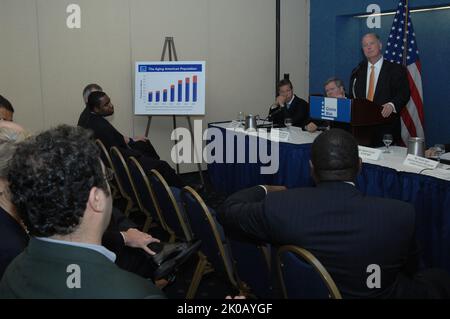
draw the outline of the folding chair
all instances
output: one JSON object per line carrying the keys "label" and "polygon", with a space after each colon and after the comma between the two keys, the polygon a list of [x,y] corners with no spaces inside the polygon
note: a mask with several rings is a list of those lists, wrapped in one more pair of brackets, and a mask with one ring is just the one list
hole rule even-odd
{"label": "folding chair", "polygon": [[186,212],[189,218],[193,233],[194,238],[202,240],[201,252],[199,255],[199,260],[190,286],[186,298],[189,299],[194,298],[202,277],[213,269],[207,266],[211,265],[215,271],[226,274],[226,278],[230,285],[241,294],[247,294],[249,289],[240,281],[234,266],[233,261],[222,229],[216,222],[208,208],[198,193],[187,185],[182,191],[181,197],[185,206]]}
{"label": "folding chair", "polygon": [[[157,171],[154,168],[150,173],[149,179],[151,188],[154,192],[157,205],[160,209],[161,215],[169,229],[174,233],[176,238],[183,241],[192,241],[192,233],[187,219],[183,211],[178,204],[176,197],[179,198],[179,190],[174,188],[170,188],[163,176]],[[174,194],[176,191],[178,194]]]}
{"label": "folding chair", "polygon": [[291,245],[280,247],[277,252],[277,261],[278,273],[282,291],[284,298],[289,299],[342,299],[341,295],[335,283],[328,272],[316,257],[308,251],[302,248]]}

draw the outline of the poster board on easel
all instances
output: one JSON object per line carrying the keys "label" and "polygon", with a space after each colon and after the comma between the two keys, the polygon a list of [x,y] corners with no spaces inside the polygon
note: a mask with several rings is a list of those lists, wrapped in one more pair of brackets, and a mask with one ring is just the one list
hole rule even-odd
{"label": "poster board on easel", "polygon": [[139,61],[135,63],[135,96],[134,115],[141,115],[154,116],[163,115],[183,115],[181,116],[205,115],[205,61]]}

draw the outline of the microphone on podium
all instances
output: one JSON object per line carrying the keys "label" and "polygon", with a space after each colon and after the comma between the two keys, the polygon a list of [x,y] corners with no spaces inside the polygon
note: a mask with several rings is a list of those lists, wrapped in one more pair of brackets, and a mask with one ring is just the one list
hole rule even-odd
{"label": "microphone on podium", "polygon": [[352,71],[350,81],[352,82],[352,86],[351,84],[352,89],[353,97],[356,98],[355,87],[357,80],[357,75],[359,72],[362,66],[365,62],[366,61],[361,61]]}

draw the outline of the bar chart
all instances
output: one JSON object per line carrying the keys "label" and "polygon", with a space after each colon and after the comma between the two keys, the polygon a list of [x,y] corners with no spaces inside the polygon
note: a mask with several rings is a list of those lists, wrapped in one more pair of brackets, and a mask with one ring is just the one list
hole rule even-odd
{"label": "bar chart", "polygon": [[205,61],[183,62],[178,61],[176,62],[136,62],[135,89],[135,115],[203,115],[205,112]]}
{"label": "bar chart", "polygon": [[[177,98],[177,102],[181,103],[186,102],[186,103],[191,102],[191,87],[190,82],[192,85],[192,102],[195,103],[198,101],[198,76],[193,76],[191,82],[191,78],[188,77],[183,80],[179,80],[178,83]],[[167,103],[165,102],[175,103],[175,96],[176,92],[174,84],[170,84],[170,89],[162,89],[163,97],[162,102]],[[148,102],[150,103],[157,102],[161,102],[159,96],[160,98],[161,91],[160,90],[156,91],[148,91]],[[156,96],[155,101],[152,97]],[[183,81],[185,83],[183,86]],[[167,93],[170,92],[170,95]],[[185,88],[183,91],[184,86]]]}

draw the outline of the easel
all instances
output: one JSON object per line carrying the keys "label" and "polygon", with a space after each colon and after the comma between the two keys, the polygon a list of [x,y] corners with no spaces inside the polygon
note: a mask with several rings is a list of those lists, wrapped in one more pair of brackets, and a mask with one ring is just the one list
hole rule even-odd
{"label": "easel", "polygon": [[[177,55],[176,51],[173,37],[166,37],[165,40],[161,57],[161,61],[165,61],[167,51],[169,56],[169,61],[178,61]],[[193,130],[190,116],[186,116],[189,128],[190,133],[193,141],[193,145],[195,154],[194,157],[201,159],[201,155],[197,154],[197,148],[196,148]],[[201,181],[202,188],[205,188],[205,184],[200,162],[197,166]],[[145,136],[148,137],[152,119],[152,115],[148,116],[148,120],[145,133]],[[173,125],[173,129],[176,130],[177,126],[176,115],[172,115]],[[178,158],[177,159],[176,168],[177,174],[181,173],[180,172]],[[177,149],[177,142],[175,139],[174,143],[174,147]],[[175,151],[178,157],[178,150]]]}

